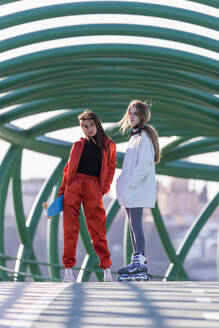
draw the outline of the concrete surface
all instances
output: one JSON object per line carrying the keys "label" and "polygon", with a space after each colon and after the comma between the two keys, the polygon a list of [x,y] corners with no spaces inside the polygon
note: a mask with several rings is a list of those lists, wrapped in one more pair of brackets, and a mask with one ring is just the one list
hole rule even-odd
{"label": "concrete surface", "polygon": [[85,328],[100,328],[104,327],[111,328],[138,328],[153,327],[162,328],[171,327],[175,328],[180,327],[188,328],[203,327],[219,327],[219,282],[153,282],[127,282],[95,283],[94,282],[69,284],[59,283],[50,283],[46,282],[42,283],[28,282],[23,283],[3,282],[0,283],[0,328],[10,327],[57,328],[71,327]]}

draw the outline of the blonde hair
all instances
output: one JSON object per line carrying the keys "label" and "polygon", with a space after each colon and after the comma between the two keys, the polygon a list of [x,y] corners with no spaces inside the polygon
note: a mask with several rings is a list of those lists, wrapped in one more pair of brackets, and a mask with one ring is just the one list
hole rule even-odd
{"label": "blonde hair", "polygon": [[118,123],[119,126],[120,124],[120,130],[124,133],[130,126],[129,116],[130,108],[135,107],[137,111],[138,115],[140,119],[140,124],[139,122],[138,127],[145,131],[148,136],[151,140],[153,144],[155,152],[154,161],[155,163],[159,163],[160,161],[161,154],[158,140],[158,136],[157,132],[153,126],[145,124],[150,120],[151,114],[150,110],[146,104],[138,100],[132,100],[129,104],[127,109],[123,117]]}

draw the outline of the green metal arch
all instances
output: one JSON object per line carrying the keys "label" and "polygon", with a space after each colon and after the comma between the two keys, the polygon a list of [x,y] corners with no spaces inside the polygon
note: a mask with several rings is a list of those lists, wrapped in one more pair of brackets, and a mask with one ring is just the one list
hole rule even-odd
{"label": "green metal arch", "polygon": [[[219,5],[218,0],[209,0],[207,4],[207,6],[211,6],[215,8],[219,8]],[[206,5],[206,1],[204,0],[192,0],[192,2],[195,2]]]}
{"label": "green metal arch", "polygon": [[218,18],[188,10],[153,4],[141,3],[136,2],[132,3],[127,1],[99,1],[95,2],[84,1],[86,2],[70,3],[61,5],[46,6],[42,8],[38,8],[4,16],[1,20],[0,25],[0,29],[4,29],[13,26],[39,20],[58,17],[75,15],[100,14],[125,14],[147,16],[151,16],[170,19],[189,23],[217,30],[219,30]]}
{"label": "green metal arch", "polygon": [[20,89],[28,86],[32,86],[47,83],[55,80],[58,81],[64,81],[78,79],[86,78],[86,80],[94,79],[95,75],[95,81],[100,79],[104,76],[105,80],[113,81],[113,80],[117,81],[121,77],[122,82],[128,78],[132,79],[133,83],[138,81],[142,82],[149,81],[161,81],[165,80],[178,85],[183,85],[189,82],[190,87],[207,92],[217,92],[219,85],[218,80],[208,77],[181,71],[164,68],[157,68],[155,65],[149,69],[125,68],[127,67],[120,68],[100,67],[96,68],[78,69],[76,66],[67,68],[37,70],[32,72],[18,74],[7,78],[0,82],[0,90],[3,92],[7,92],[13,90]]}
{"label": "green metal arch", "polygon": [[[0,45],[1,52],[17,49],[18,57],[0,62],[0,93],[7,92],[0,100],[0,138],[12,144],[0,165],[0,226],[0,279],[7,280],[12,272],[15,279],[22,281],[27,277],[31,277],[37,281],[50,280],[59,281],[61,277],[60,270],[64,268],[59,264],[58,247],[59,217],[48,223],[48,238],[47,243],[48,263],[40,263],[33,248],[33,241],[42,210],[41,202],[47,200],[53,189],[52,198],[56,195],[63,167],[68,157],[72,144],[44,135],[59,129],[77,126],[77,115],[85,108],[90,108],[96,111],[103,122],[117,122],[121,117],[130,99],[138,97],[143,100],[152,100],[152,118],[150,122],[157,130],[160,136],[179,136],[163,148],[161,162],[156,166],[157,174],[186,178],[201,179],[207,181],[219,181],[218,166],[187,162],[183,159],[196,154],[206,154],[219,150],[219,139],[218,84],[218,60],[206,57],[202,49],[210,50],[212,55],[218,55],[219,43],[215,40],[196,34],[158,26],[147,26],[132,24],[84,24],[75,26],[59,27],[25,34],[5,40]],[[3,16],[0,22],[0,30],[21,24],[40,21],[44,19],[76,15],[99,14],[123,14],[158,17],[180,22],[184,22],[218,31],[219,23],[216,17],[189,10],[168,6],[122,1],[83,2],[62,4],[23,11]],[[21,186],[21,165],[23,148],[61,158],[60,162],[40,191],[26,221],[24,213]],[[113,35],[160,39],[195,46],[199,54],[164,47],[133,44],[92,44],[55,48],[19,56],[19,48],[49,40],[56,40],[68,37],[96,36],[99,35]],[[183,266],[183,262],[198,234],[218,204],[217,194],[193,225],[179,249],[175,251],[165,225],[157,203],[152,213],[156,227],[164,248],[171,263],[165,275],[165,279],[190,279]],[[10,178],[13,183],[15,217],[21,244],[19,248],[14,271],[7,268],[7,261],[13,258],[5,254],[4,245],[4,219],[5,202]],[[98,260],[91,244],[82,212],[80,217],[81,227],[81,237],[87,254],[79,271],[78,281],[86,281],[90,279],[91,272],[95,272],[98,280],[102,280],[102,272],[97,268]],[[16,127],[16,120],[27,116],[55,110],[67,110],[67,112],[45,120],[26,130]],[[120,207],[116,200],[110,204],[107,213],[107,232]],[[121,136],[115,123],[112,128],[105,129],[116,143],[127,141],[127,135]],[[131,251],[127,224],[124,228],[124,257],[127,262]],[[49,278],[42,277],[40,264],[49,266]],[[124,154],[117,151],[117,167],[121,168]],[[208,5],[218,8],[217,1],[209,0]],[[0,4],[12,3],[17,1],[4,1]],[[202,140],[192,140],[200,136]],[[25,271],[30,268],[30,275]]]}
{"label": "green metal arch", "polygon": [[20,35],[19,36],[2,41],[0,47],[0,52],[6,51],[24,46],[51,40],[74,37],[108,35],[121,35],[143,37],[147,37],[179,42],[210,50],[215,52],[219,52],[219,44],[213,39],[202,36],[192,33],[172,29],[150,26],[146,26],[130,24],[87,24],[89,25],[69,26],[42,30],[38,32],[34,32]]}
{"label": "green metal arch", "polygon": [[[72,92],[72,100],[82,97],[85,92],[87,98],[88,97],[99,95],[99,97],[103,96],[107,96],[111,99],[120,96],[121,98],[130,94],[134,93],[141,98],[150,93],[159,92],[160,97],[164,97],[168,94],[167,98],[175,98],[188,101],[213,108],[217,109],[219,103],[218,98],[211,94],[198,91],[190,88],[167,84],[164,85],[148,81],[144,83],[145,89],[141,83],[132,86],[131,81],[127,87],[125,82],[123,87],[118,92],[116,86],[104,81],[95,84],[95,88],[90,88],[88,83],[84,88],[82,84],[81,86],[80,79],[74,87],[75,92]],[[61,83],[51,83],[18,90],[11,93],[3,97],[0,101],[0,108],[22,103],[28,101],[35,101],[39,99],[44,99],[48,97],[52,97],[55,91],[57,96],[63,95],[65,91],[67,95],[73,86],[68,81]]]}
{"label": "green metal arch", "polygon": [[96,58],[100,57],[105,58],[110,57],[114,58],[118,57],[120,60],[124,58],[131,59],[145,59],[161,61],[167,65],[170,62],[179,65],[178,67],[185,70],[191,70],[194,72],[208,76],[217,78],[218,63],[216,60],[193,54],[186,52],[175,50],[159,47],[154,47],[150,46],[122,44],[123,45],[113,44],[96,44],[94,45],[89,45],[73,46],[58,48],[36,52],[32,54],[25,55],[4,61],[5,62],[0,63],[0,76],[6,76],[20,72],[22,72],[39,68],[41,65],[50,64],[56,65],[59,61],[63,61],[71,59],[79,59]]}

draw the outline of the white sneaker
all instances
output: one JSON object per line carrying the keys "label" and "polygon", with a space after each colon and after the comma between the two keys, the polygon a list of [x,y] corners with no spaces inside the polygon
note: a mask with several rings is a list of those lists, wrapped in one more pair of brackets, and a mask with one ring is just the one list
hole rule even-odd
{"label": "white sneaker", "polygon": [[72,282],[76,282],[75,281],[73,273],[72,268],[68,267],[70,268],[65,269],[65,275],[63,281],[64,282],[68,283]]}
{"label": "white sneaker", "polygon": [[104,268],[104,282],[112,282],[113,280],[111,273],[111,272],[110,268],[106,268],[105,270]]}

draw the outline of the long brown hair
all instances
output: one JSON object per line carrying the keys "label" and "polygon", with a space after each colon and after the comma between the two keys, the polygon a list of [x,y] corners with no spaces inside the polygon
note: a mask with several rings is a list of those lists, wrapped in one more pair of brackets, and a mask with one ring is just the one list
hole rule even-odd
{"label": "long brown hair", "polygon": [[154,161],[155,163],[159,163],[160,161],[161,154],[158,139],[158,135],[154,127],[150,125],[146,124],[150,119],[151,115],[151,113],[147,105],[144,103],[138,100],[132,100],[129,104],[125,114],[122,119],[117,124],[121,125],[120,129],[123,133],[130,127],[129,116],[129,112],[131,107],[135,107],[138,113],[140,119],[140,123],[138,125],[139,128],[145,131],[148,136],[151,140],[153,144],[155,152]]}
{"label": "long brown hair", "polygon": [[95,137],[85,136],[89,139],[93,140],[102,151],[103,148],[106,149],[106,140],[109,139],[110,139],[105,132],[103,128],[100,120],[96,114],[90,110],[85,110],[85,111],[78,115],[78,119],[81,126],[82,126],[84,120],[93,120],[95,124],[97,129],[97,133]]}

